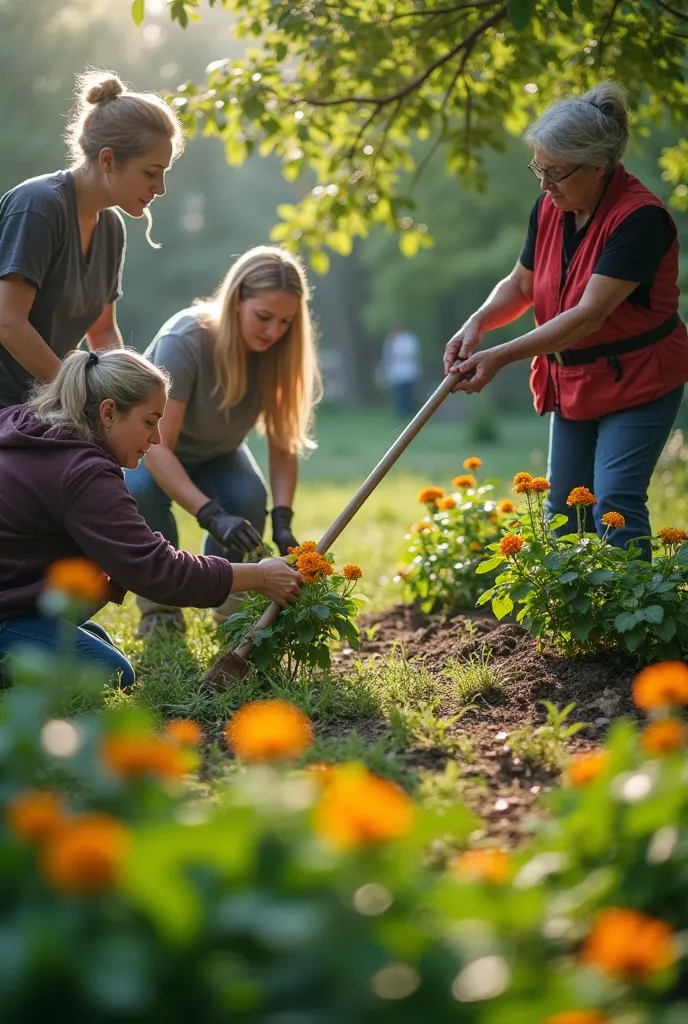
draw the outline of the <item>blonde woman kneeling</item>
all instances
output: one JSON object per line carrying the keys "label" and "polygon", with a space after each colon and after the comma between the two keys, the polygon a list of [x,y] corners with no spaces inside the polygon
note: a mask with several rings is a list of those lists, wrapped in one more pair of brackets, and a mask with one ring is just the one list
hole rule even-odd
{"label": "blonde woman kneeling", "polygon": [[[161,426],[161,442],[135,470],[126,474],[127,483],[148,525],[176,545],[178,534],[172,507],[173,501],[192,514],[207,533],[204,552],[240,561],[245,553],[260,549],[267,513],[267,485],[244,439],[255,425],[267,433],[272,504],[272,539],[282,555],[297,542],[291,530],[292,508],[298,473],[298,453],[313,446],[308,436],[313,409],[321,390],[308,304],[308,286],[302,267],[295,257],[281,249],[261,246],[247,252],[231,267],[214,297],[179,312],[164,325],[145,354],[154,364],[166,368],[172,379],[166,416]],[[181,609],[140,599],[140,636],[163,624],[185,629]],[[218,611],[217,618],[232,611],[232,600]]]}
{"label": "blonde woman kneeling", "polygon": [[231,590],[256,589],[283,606],[300,594],[300,575],[276,557],[256,564],[232,565],[224,558],[198,556],[176,549],[146,525],[124,481],[122,468],[133,469],[149,448],[160,445],[160,424],[167,404],[168,375],[136,352],[121,349],[99,353],[74,352],[62,363],[53,382],[37,387],[28,406],[14,406],[0,413],[0,634],[0,661],[16,646],[36,645],[55,652],[66,645],[87,662],[98,664],[127,686],[135,680],[132,667],[101,627],[88,621],[79,626],[41,615],[40,598],[50,564],[65,558],[86,557],[106,574],[107,599],[121,604],[127,589],[162,604],[213,607],[227,599]]}

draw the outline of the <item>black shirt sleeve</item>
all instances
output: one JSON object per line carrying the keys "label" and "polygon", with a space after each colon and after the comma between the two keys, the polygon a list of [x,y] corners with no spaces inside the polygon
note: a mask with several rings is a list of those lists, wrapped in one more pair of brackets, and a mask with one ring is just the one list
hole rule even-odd
{"label": "black shirt sleeve", "polygon": [[675,239],[676,230],[667,212],[659,206],[645,206],[629,214],[610,236],[594,269],[595,274],[642,284],[651,285],[662,261]]}
{"label": "black shirt sleeve", "polygon": [[545,194],[541,193],[534,205],[530,214],[526,239],[519,259],[521,264],[529,271],[534,271],[535,261],[535,249],[538,227],[539,210]]}

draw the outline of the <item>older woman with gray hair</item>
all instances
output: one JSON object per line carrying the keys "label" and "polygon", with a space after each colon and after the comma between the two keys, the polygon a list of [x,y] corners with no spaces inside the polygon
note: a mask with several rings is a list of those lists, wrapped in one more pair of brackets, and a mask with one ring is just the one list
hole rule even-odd
{"label": "older woman with gray hair", "polygon": [[[624,515],[626,526],[612,534],[612,542],[620,546],[636,539],[646,559],[651,557],[650,534],[647,493],[652,473],[677,415],[688,376],[688,334],[677,310],[679,249],[675,225],[661,201],[620,163],[630,140],[629,113],[622,88],[605,82],[579,97],[571,97],[548,108],[526,134],[535,151],[529,167],[541,184],[541,193],[531,213],[526,242],[514,268],[447,344],[444,357],[445,373],[457,373],[457,389],[469,394],[481,391],[506,364],[531,358],[531,387],[538,414],[551,413],[549,464],[549,512],[566,512],[566,498],[574,486],[588,486],[599,498],[592,514],[595,528],[601,533],[600,518],[610,510]],[[509,342],[476,352],[484,333],[515,321],[532,306],[537,328]]]}

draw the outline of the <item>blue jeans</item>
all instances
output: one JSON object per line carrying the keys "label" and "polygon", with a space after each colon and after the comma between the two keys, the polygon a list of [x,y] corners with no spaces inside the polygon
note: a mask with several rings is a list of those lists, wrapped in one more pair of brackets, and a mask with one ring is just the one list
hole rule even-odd
{"label": "blue jeans", "polygon": [[417,411],[414,406],[414,391],[415,389],[413,381],[404,381],[392,384],[392,390],[395,412],[402,420],[410,420],[413,414]]}
{"label": "blue jeans", "polygon": [[121,687],[131,686],[135,679],[135,673],[129,661],[115,645],[104,628],[90,620],[79,627],[63,619],[50,619],[37,616],[26,616],[0,622],[0,661],[15,648],[31,646],[37,646],[48,652],[70,654],[107,671],[109,677],[118,677]]}
{"label": "blue jeans", "polygon": [[[587,511],[586,528],[602,536],[605,528],[600,519],[606,513],[614,510],[624,515],[627,525],[622,529],[610,531],[609,542],[623,548],[628,542],[649,535],[651,531],[648,508],[648,490],[652,475],[679,411],[684,389],[683,385],[656,401],[608,415],[599,419],[576,421],[565,419],[556,412],[551,415],[548,474],[551,485],[547,505],[549,513],[563,513],[569,516],[569,525],[558,532],[566,532],[575,527],[575,510],[566,505],[567,496],[575,486],[588,487],[596,496],[599,502]],[[643,557],[651,561],[651,544],[647,540],[639,542]]]}
{"label": "blue jeans", "polygon": [[[185,465],[185,469],[196,486],[211,499],[216,499],[226,512],[247,519],[263,535],[267,513],[267,490],[264,478],[247,445],[243,443],[237,450],[217,457],[198,466]],[[173,501],[157,484],[142,461],[136,469],[125,472],[125,479],[130,492],[135,499],[141,514],[151,529],[161,533],[173,546],[178,547],[178,530],[171,506]],[[241,562],[244,554],[239,550],[222,547],[207,534],[204,543],[204,554],[219,555],[231,561]]]}

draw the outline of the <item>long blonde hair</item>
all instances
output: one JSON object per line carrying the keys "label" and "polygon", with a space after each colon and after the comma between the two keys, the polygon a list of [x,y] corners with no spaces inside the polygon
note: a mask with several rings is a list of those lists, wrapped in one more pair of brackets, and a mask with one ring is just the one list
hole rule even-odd
{"label": "long blonde hair", "polygon": [[170,382],[168,371],[156,366],[134,349],[117,349],[98,353],[97,358],[84,350],[73,351],[63,361],[55,377],[49,382],[35,385],[27,405],[42,422],[50,424],[56,433],[66,429],[84,441],[97,441],[100,435],[100,404],[109,398],[114,401],[118,412],[126,415],[134,406],[146,402],[151,394],[158,389],[168,393]]}
{"label": "long blonde hair", "polygon": [[286,450],[302,452],[316,447],[310,436],[314,407],[322,396],[322,384],[318,364],[308,303],[310,295],[304,269],[297,257],[278,247],[258,246],[246,252],[232,265],[213,298],[197,303],[199,321],[209,332],[213,338],[215,367],[218,380],[215,391],[221,395],[220,409],[226,414],[245,396],[247,385],[247,349],[241,333],[239,321],[239,301],[267,291],[282,291],[299,296],[299,308],[285,335],[260,356],[259,393],[261,412],[257,427]]}

